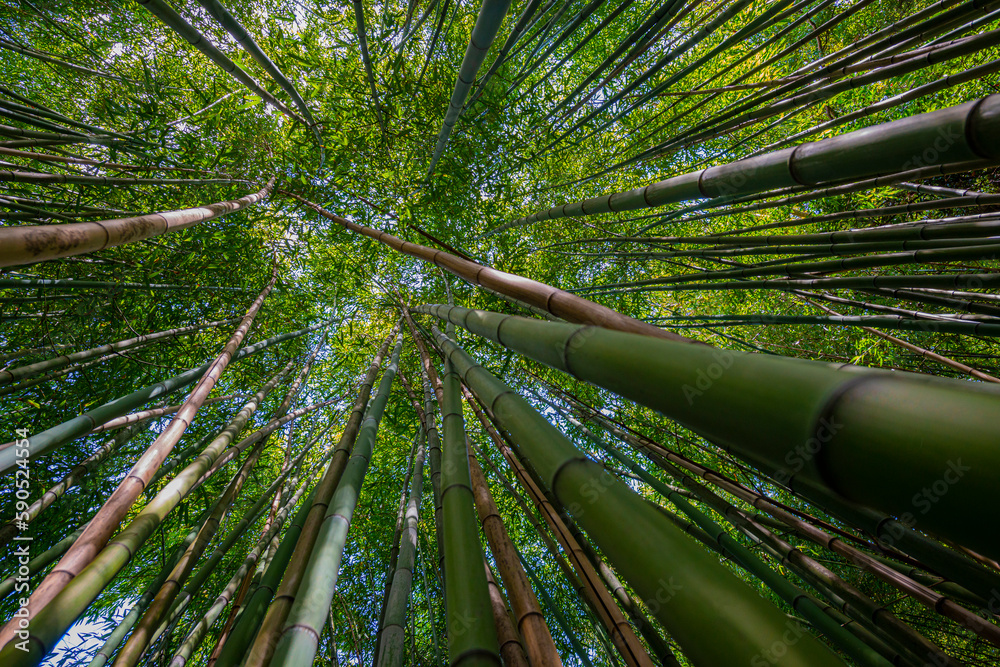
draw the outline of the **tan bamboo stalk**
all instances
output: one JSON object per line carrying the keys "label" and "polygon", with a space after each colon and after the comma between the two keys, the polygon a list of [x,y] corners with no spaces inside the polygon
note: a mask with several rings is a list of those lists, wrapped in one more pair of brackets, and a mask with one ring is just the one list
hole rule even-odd
{"label": "tan bamboo stalk", "polygon": [[560,544],[584,587],[585,593],[626,664],[632,666],[651,667],[655,664],[643,647],[627,620],[602,583],[599,575],[592,566],[554,508],[548,503],[543,492],[536,485],[508,445],[501,437],[477,400],[469,400],[470,393],[466,390],[467,401],[488,434],[511,468]]}
{"label": "tan bamboo stalk", "polygon": [[627,316],[606,307],[552,286],[520,276],[504,272],[464,259],[443,251],[408,242],[386,233],[363,226],[329,212],[315,204],[296,195],[281,191],[301,202],[319,214],[353,232],[369,237],[405,254],[435,265],[473,284],[482,286],[545,310],[555,316],[571,322],[593,324],[602,327],[684,342],[696,342]]}
{"label": "tan bamboo stalk", "polygon": [[[82,533],[86,526],[84,524],[41,554],[31,559],[27,566],[27,572],[29,576],[36,574],[60,557]],[[19,567],[16,573],[0,582],[0,601],[14,591],[17,584],[25,582],[23,571]]]}
{"label": "tan bamboo stalk", "polygon": [[255,640],[248,652],[247,666],[266,664],[269,660],[281,629],[293,602],[331,499],[343,474],[352,452],[377,373],[401,325],[397,323],[383,342],[365,375],[351,414],[341,436],[340,441],[323,477],[316,487],[314,498],[284,575],[257,633]]}
{"label": "tan bamboo stalk", "polygon": [[515,615],[517,628],[524,639],[524,648],[530,657],[533,667],[544,665],[563,665],[543,615],[538,601],[517,556],[514,547],[472,448],[468,452],[470,473],[476,509],[491,552],[502,580],[510,598],[512,611]]}
{"label": "tan bamboo stalk", "polygon": [[90,222],[69,223],[56,225],[0,227],[0,267],[12,266],[84,254],[181,230],[195,225],[245,208],[266,198],[274,187],[277,178],[273,176],[261,190],[236,200],[225,201],[196,208],[168,211],[127,218]]}
{"label": "tan bamboo stalk", "polygon": [[[277,280],[279,265],[275,262],[270,281],[254,301],[222,352],[204,374],[169,424],[140,458],[95,516],[79,539],[31,595],[25,608],[29,619],[42,611],[73,578],[77,576],[104,547],[134,502],[145,489],[149,480],[182,436],[243,340],[261,306]],[[7,622],[0,631],[0,654],[10,653],[17,623]],[[35,651],[41,649],[43,656],[51,646],[43,641],[34,646]],[[29,653],[13,649],[23,657],[28,657]],[[51,626],[47,631],[57,630]]]}
{"label": "tan bamboo stalk", "polygon": [[500,653],[504,667],[529,667],[526,651],[511,619],[511,611],[500,587],[495,578],[488,561],[484,558],[483,562],[485,570],[492,612]]}

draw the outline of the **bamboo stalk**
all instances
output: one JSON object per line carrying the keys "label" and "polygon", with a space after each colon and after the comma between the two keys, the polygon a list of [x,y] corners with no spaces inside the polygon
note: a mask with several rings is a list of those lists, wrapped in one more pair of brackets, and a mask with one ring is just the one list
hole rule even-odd
{"label": "bamboo stalk", "polygon": [[403,337],[399,334],[389,363],[384,372],[378,390],[358,434],[357,443],[319,528],[308,562],[301,576],[299,591],[290,607],[282,630],[273,647],[273,655],[261,656],[257,653],[262,644],[258,641],[249,655],[248,664],[311,665],[319,646],[320,636],[330,609],[349,528],[369,465],[378,429],[398,366]]}
{"label": "bamboo stalk", "polygon": [[[221,353],[202,375],[197,384],[169,424],[132,467],[129,473],[94,517],[85,532],[31,596],[26,606],[30,618],[36,615],[49,616],[57,613],[54,607],[46,612],[46,608],[83,569],[100,553],[131,506],[143,491],[151,477],[182,436],[241,344],[255,317],[278,277],[278,264],[275,262],[270,281],[253,302]],[[67,620],[64,610],[60,610],[60,619],[47,626],[43,623],[35,624],[39,634],[30,635],[38,640],[31,652],[19,651],[14,646],[15,624],[8,622],[0,631],[0,655],[18,653],[18,659],[27,663],[38,662],[51,646],[48,642],[58,638],[68,625],[60,629],[61,624]],[[91,589],[87,595],[95,595],[107,584],[98,578],[87,583],[92,587],[98,586],[96,591]],[[94,598],[79,597],[74,600],[78,613]]]}
{"label": "bamboo stalk", "polygon": [[239,199],[211,204],[202,207],[149,214],[130,218],[56,225],[4,227],[0,229],[0,266],[14,266],[89,253],[185,229],[195,225],[245,208],[266,198],[273,188],[276,178],[272,177],[262,190]]}

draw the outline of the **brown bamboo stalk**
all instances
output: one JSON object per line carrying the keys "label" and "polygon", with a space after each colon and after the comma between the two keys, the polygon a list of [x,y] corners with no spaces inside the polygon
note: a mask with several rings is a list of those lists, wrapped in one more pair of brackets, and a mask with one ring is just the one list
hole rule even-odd
{"label": "brown bamboo stalk", "polygon": [[500,435],[477,401],[468,401],[492,440],[512,469],[522,486],[527,492],[567,555],[584,587],[585,594],[627,665],[649,667],[655,664],[643,647],[628,621],[601,582],[600,578],[555,510],[546,500],[543,492],[538,488],[514,453]]}
{"label": "brown bamboo stalk", "polygon": [[495,578],[487,560],[483,560],[490,597],[491,608],[502,660],[505,667],[529,667],[526,651],[513,624],[507,602]]}
{"label": "brown bamboo stalk", "polygon": [[533,667],[544,665],[563,665],[543,615],[538,601],[520,562],[472,447],[470,445],[468,457],[475,504],[482,527],[502,581],[509,595],[517,626],[524,639],[524,648],[530,657]]}
{"label": "brown bamboo stalk", "polygon": [[307,200],[286,191],[279,191],[304,204],[319,214],[351,231],[376,240],[402,253],[435,265],[473,284],[482,286],[543,309],[555,316],[571,322],[593,324],[601,327],[684,342],[697,342],[619,313],[611,309],[555,287],[517,275],[504,272],[464,259],[443,251],[408,242],[386,233],[363,226],[336,215]]}

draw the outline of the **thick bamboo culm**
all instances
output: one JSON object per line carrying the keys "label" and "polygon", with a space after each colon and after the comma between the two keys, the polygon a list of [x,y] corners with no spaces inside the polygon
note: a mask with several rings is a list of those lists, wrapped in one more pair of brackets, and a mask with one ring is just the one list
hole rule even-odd
{"label": "thick bamboo culm", "polygon": [[[992,497],[993,483],[986,471],[998,466],[992,432],[986,416],[1000,409],[1000,391],[962,382],[887,374],[858,367],[847,372],[809,361],[699,348],[694,352],[665,341],[597,328],[540,321],[445,306],[415,309],[432,313],[539,361],[659,410],[713,441],[720,442],[750,462],[819,484],[850,500],[891,513],[910,511],[910,489],[931,484],[949,469],[948,461],[959,455],[970,468],[958,486],[921,520],[927,529],[990,555],[1000,554],[995,536],[981,531],[975,521],[960,521],[961,507]],[[740,383],[750,376],[776,394],[762,405],[754,394],[739,391]],[[915,438],[924,442],[940,442],[937,451],[928,445],[918,458],[898,444]],[[722,418],[708,400],[697,400],[707,392],[726,397],[728,417]],[[823,456],[796,456],[796,447],[816,437]],[[859,454],[874,465],[866,472],[852,463]],[[887,484],[881,470],[893,470],[900,485]],[[773,410],[778,405],[802,406],[793,412]]]}
{"label": "thick bamboo culm", "polygon": [[[470,389],[487,406],[519,445],[548,488],[559,498],[644,600],[662,600],[653,613],[694,661],[706,664],[730,660],[749,660],[784,631],[784,615],[730,574],[623,484],[610,476],[602,467],[588,459],[523,400],[475,362],[441,333],[436,340]],[[810,636],[788,650],[787,658],[804,665],[842,664],[840,660]],[[697,630],[707,617],[717,619],[725,613],[731,641],[724,645],[709,640]],[[694,595],[692,586],[703,592],[708,588],[716,592],[708,598],[726,600],[726,607],[707,609],[703,597]],[[631,516],[628,529],[613,517],[620,515]],[[669,568],[662,560],[664,554],[671,554]]]}

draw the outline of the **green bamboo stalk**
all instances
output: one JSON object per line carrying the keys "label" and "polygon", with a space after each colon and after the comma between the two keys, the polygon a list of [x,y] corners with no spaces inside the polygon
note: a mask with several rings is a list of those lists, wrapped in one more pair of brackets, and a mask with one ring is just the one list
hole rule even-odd
{"label": "green bamboo stalk", "polygon": [[[695,462],[685,458],[634,432],[624,430],[590,407],[571,399],[576,405],[584,407],[588,414],[616,435],[639,449],[658,465],[665,460],[712,483],[790,526],[801,536],[836,553],[929,607],[957,619],[964,617],[942,595],[887,570],[876,559],[844,542],[843,537],[857,541],[852,535],[764,496]],[[884,515],[868,511],[851,510],[842,502],[832,508],[829,495],[818,494],[815,488],[808,487],[804,495],[813,502],[836,510],[843,520],[859,527],[883,541],[883,548],[892,546],[916,555],[936,570],[948,573],[971,590],[985,592],[997,586],[996,575],[941,545],[915,533],[912,528]],[[840,585],[840,590],[855,601],[859,608],[867,607],[865,601]],[[967,627],[976,628],[976,623],[966,623]],[[790,552],[794,561],[799,552]],[[660,465],[669,473],[672,468]],[[687,485],[691,480],[681,479]],[[877,620],[885,621],[884,615]]]}
{"label": "green bamboo stalk", "polygon": [[426,435],[421,426],[411,475],[405,515],[405,522],[398,559],[388,589],[387,603],[380,637],[381,643],[376,659],[376,666],[402,667],[404,655],[405,623],[412,588],[413,570],[415,561],[418,536],[419,509],[422,498]]}
{"label": "green bamboo stalk", "polygon": [[[841,624],[826,614],[815,601],[803,597],[801,590],[775,571],[751,551],[729,535],[708,515],[696,508],[682,495],[673,490],[640,466],[632,459],[611,446],[581,423],[553,406],[605,453],[619,461],[691,519],[723,550],[745,569],[759,579],[835,644],[860,664],[875,665],[891,665],[886,658],[877,654],[844,629]],[[740,523],[746,524],[746,518],[720,497],[693,482],[689,488],[697,488],[700,497],[739,527]],[[931,659],[944,664],[955,664],[941,651],[908,628],[908,636],[916,637],[921,652],[920,659]],[[874,620],[884,611],[870,602],[867,607],[868,616]],[[681,474],[677,476],[683,483],[686,476]],[[895,627],[905,627],[898,623]]]}
{"label": "green bamboo stalk", "polygon": [[236,181],[227,178],[205,179],[142,178],[93,176],[80,174],[58,174],[22,171],[0,170],[0,182],[7,182],[41,184],[59,183],[64,184],[79,184],[103,186],[142,185],[230,185]]}
{"label": "green bamboo stalk", "polygon": [[436,664],[443,664],[437,632],[437,618],[433,607],[426,575],[426,560],[422,548],[420,547],[419,534],[417,548],[419,558],[422,589],[422,593],[427,604],[429,624],[431,632],[432,642]]}
{"label": "green bamboo stalk", "polygon": [[[903,316],[849,316],[839,315],[817,316],[793,316],[762,314],[750,315],[717,315],[671,316],[651,318],[653,322],[666,326],[679,322],[712,322],[722,326],[766,326],[778,324],[801,325],[824,325],[866,327],[878,327],[896,330],[932,333],[950,333],[991,337],[1000,336],[1000,324],[994,323],[957,321],[946,319],[914,319]],[[689,326],[705,326],[699,323]],[[672,326],[687,326],[682,324]]]}
{"label": "green bamboo stalk", "polygon": [[[417,309],[434,313],[528,356],[654,408],[733,451],[752,464],[793,473],[850,500],[898,515],[916,510],[911,501],[913,492],[929,486],[960,464],[961,480],[920,521],[925,528],[990,556],[998,551],[995,536],[985,533],[960,509],[988,499],[993,484],[984,475],[995,463],[987,416],[998,408],[1000,393],[991,387],[944,379],[929,382],[917,376],[853,368],[849,374],[812,361],[698,348],[689,354],[666,341],[605,330],[441,306]],[[745,376],[774,392],[764,406],[756,401],[760,388],[749,394],[738,389]],[[940,438],[938,447],[927,445],[918,457],[899,449],[896,443],[915,439],[924,443]],[[857,467],[858,446],[871,467]],[[725,402],[727,417],[721,421],[716,408],[720,400]],[[885,469],[894,471],[892,484],[883,477]],[[802,456],[803,445],[820,450]],[[719,399],[697,400],[707,392]],[[817,438],[818,446],[809,445],[810,438]],[[789,412],[793,404],[802,408]]]}
{"label": "green bamboo stalk", "polygon": [[0,386],[8,384],[77,362],[87,360],[106,353],[129,349],[143,343],[168,338],[178,337],[204,329],[213,328],[223,325],[236,323],[237,319],[226,319],[151,333],[80,351],[55,357],[28,365],[10,369],[0,370]]}
{"label": "green bamboo stalk", "polygon": [[137,0],[167,26],[188,42],[219,67],[228,73],[252,92],[292,119],[308,127],[308,121],[290,109],[261,86],[247,73],[212,44],[168,4],[163,0]]}
{"label": "green bamboo stalk", "polygon": [[483,0],[470,40],[459,71],[457,80],[439,133],[426,178],[430,180],[436,166],[444,151],[451,133],[460,115],[480,67],[497,34],[510,5],[510,0]]}
{"label": "green bamboo stalk", "polygon": [[261,190],[236,200],[226,201],[195,208],[154,213],[130,218],[54,225],[5,227],[0,229],[0,266],[14,266],[89,253],[185,229],[195,225],[245,208],[265,199],[270,193],[276,181],[273,176]]}
{"label": "green bamboo stalk", "polygon": [[[382,640],[393,577],[397,567],[409,499],[411,477],[414,471],[413,467],[418,445],[422,436],[418,428],[418,434],[414,437],[407,462],[397,510],[395,526],[389,556],[389,563],[386,569],[386,583],[381,602],[381,606],[373,653],[373,667],[377,667],[377,662],[382,652]],[[408,396],[413,403],[414,396],[402,373],[397,374],[407,391]]]}
{"label": "green bamboo stalk", "polygon": [[977,101],[880,125],[874,140],[871,130],[860,130],[753,158],[689,173],[625,192],[619,192],[563,205],[520,218],[497,228],[496,232],[542,220],[645,208],[709,197],[746,195],[782,187],[817,184],[834,180],[860,179],[888,172],[905,170],[921,158],[913,153],[913,146],[940,146],[935,152],[935,159],[923,162],[955,162],[979,159],[999,159],[1000,153],[989,147],[998,145],[997,136],[1000,132],[1000,96],[994,95]]}
{"label": "green bamboo stalk", "polygon": [[390,362],[383,374],[379,388],[358,435],[357,444],[319,529],[311,555],[303,573],[298,595],[290,609],[282,631],[273,650],[273,657],[264,661],[278,665],[310,665],[315,657],[324,625],[331,606],[347,536],[371,457],[378,429],[397,369],[402,340],[401,334],[397,339]]}
{"label": "green bamboo stalk", "polygon": [[[29,458],[34,458],[88,433],[96,427],[160,396],[165,396],[195,382],[209,370],[214,362],[207,362],[200,366],[122,397],[113,400],[58,425],[29,437],[27,448]],[[242,348],[233,357],[234,363],[278,343],[297,337],[327,325],[322,323],[296,331],[279,335]],[[15,447],[0,449],[0,475],[16,466]]]}
{"label": "green bamboo stalk", "polygon": [[384,137],[388,141],[388,134],[385,121],[381,110],[375,82],[375,78],[368,50],[365,27],[364,10],[361,0],[353,0],[353,5],[360,52],[367,79],[372,97],[373,108]]}
{"label": "green bamboo stalk", "polygon": [[441,406],[443,435],[441,479],[444,533],[440,537],[444,545],[444,565],[449,648],[452,665],[500,665],[499,647],[492,621],[490,594],[482,566],[483,555],[479,540],[469,469],[458,374],[452,365],[446,361],[442,382],[444,399]]}
{"label": "green bamboo stalk", "polygon": [[249,291],[245,288],[225,286],[199,285],[195,286],[185,285],[145,283],[115,283],[111,282],[67,279],[17,279],[1,278],[0,283],[0,288],[11,289],[109,289],[117,291],[126,289],[157,290],[177,290],[194,291],[201,290],[239,292]]}
{"label": "green bamboo stalk", "polygon": [[1000,244],[992,243],[990,239],[983,239],[981,244],[964,247],[915,250],[830,260],[790,262],[807,258],[802,256],[783,259],[781,264],[748,268],[713,271],[702,271],[686,274],[611,284],[594,288],[583,288],[579,291],[596,291],[652,285],[663,285],[702,280],[757,277],[770,275],[799,276],[811,273],[832,273],[854,269],[967,260],[989,260],[997,258]]}

